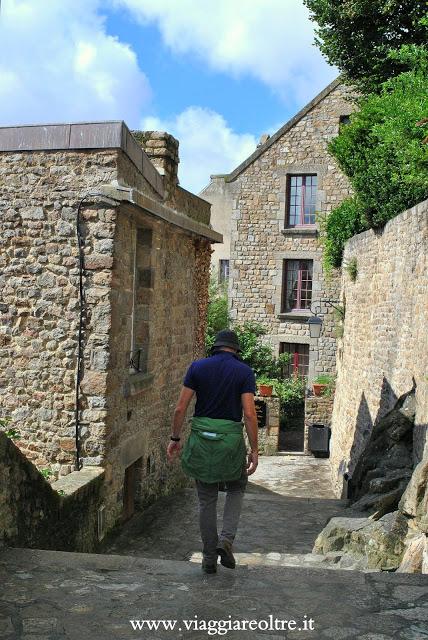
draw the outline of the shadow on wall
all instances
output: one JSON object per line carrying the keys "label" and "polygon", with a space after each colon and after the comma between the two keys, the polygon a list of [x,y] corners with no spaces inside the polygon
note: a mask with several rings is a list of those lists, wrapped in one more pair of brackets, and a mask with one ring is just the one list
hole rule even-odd
{"label": "shadow on wall", "polygon": [[378,412],[373,423],[364,393],[361,398],[355,426],[354,439],[350,452],[349,462],[342,458],[339,471],[343,473],[343,484],[342,497],[357,500],[360,509],[386,513],[396,509],[400,498],[412,474],[413,468],[413,441],[415,413],[415,396],[416,384],[413,378],[413,388],[398,398],[385,376],[382,382]]}

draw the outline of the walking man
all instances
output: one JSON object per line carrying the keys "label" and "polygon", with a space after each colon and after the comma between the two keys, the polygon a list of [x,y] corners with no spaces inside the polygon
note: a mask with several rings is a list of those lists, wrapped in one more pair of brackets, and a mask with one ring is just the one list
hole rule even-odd
{"label": "walking man", "polygon": [[[181,453],[181,464],[186,474],[194,478],[199,502],[199,523],[203,547],[202,569],[206,573],[216,573],[218,555],[222,566],[234,569],[236,564],[232,548],[238,525],[248,476],[255,472],[258,464],[258,434],[257,419],[254,401],[255,387],[255,372],[238,358],[238,354],[241,350],[236,332],[225,330],[218,332],[210,357],[194,361],[187,371],[174,414],[171,441],[168,446],[167,455],[170,462],[181,450],[180,435],[188,406],[196,392],[195,412],[191,422],[191,432]],[[219,536],[217,530],[217,501],[219,488],[226,491],[222,530]],[[244,420],[250,446],[248,458],[243,433],[242,416]]]}

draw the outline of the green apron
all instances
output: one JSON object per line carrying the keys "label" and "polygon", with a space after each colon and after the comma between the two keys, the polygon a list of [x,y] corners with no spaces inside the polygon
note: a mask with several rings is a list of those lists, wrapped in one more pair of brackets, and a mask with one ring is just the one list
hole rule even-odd
{"label": "green apron", "polygon": [[246,448],[243,433],[243,424],[235,421],[202,417],[193,417],[191,423],[191,432],[183,448],[181,456],[181,465],[186,474],[203,482],[210,483],[238,480],[241,476],[246,463]]}

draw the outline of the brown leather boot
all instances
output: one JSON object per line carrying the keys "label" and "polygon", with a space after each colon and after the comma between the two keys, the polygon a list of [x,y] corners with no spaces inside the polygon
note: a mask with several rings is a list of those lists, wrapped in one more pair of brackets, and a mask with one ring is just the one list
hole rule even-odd
{"label": "brown leather boot", "polygon": [[232,550],[232,543],[227,540],[223,540],[218,543],[216,550],[220,557],[220,563],[224,566],[228,568],[235,569],[236,563]]}

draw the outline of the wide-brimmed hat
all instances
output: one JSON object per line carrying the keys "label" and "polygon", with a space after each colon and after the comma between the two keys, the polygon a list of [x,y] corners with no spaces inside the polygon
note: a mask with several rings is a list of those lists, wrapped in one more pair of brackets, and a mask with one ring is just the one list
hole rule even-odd
{"label": "wide-brimmed hat", "polygon": [[212,349],[220,347],[229,347],[234,349],[238,352],[242,351],[240,347],[238,338],[237,334],[233,331],[225,329],[227,330],[222,330],[217,333],[215,339]]}

